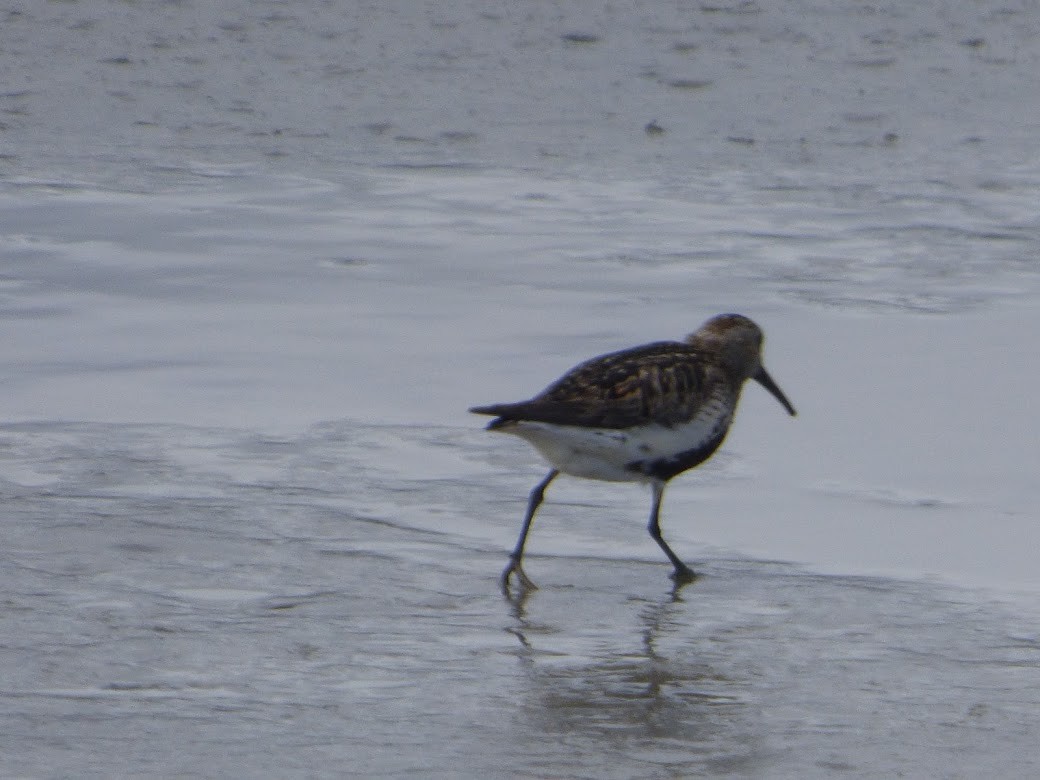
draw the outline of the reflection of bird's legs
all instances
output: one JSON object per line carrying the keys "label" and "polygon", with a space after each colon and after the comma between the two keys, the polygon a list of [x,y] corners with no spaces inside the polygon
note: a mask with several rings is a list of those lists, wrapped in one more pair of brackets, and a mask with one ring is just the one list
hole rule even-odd
{"label": "reflection of bird's legs", "polygon": [[510,562],[501,575],[500,584],[504,593],[508,596],[510,592],[510,577],[515,573],[520,585],[523,590],[531,590],[537,587],[524,572],[522,566],[522,558],[526,541],[534,515],[544,498],[545,490],[560,472],[553,468],[531,491],[524,521],[516,546],[510,556]]}

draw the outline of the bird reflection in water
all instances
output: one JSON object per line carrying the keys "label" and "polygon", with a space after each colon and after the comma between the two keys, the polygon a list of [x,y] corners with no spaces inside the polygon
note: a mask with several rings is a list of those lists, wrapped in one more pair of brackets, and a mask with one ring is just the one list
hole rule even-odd
{"label": "bird reflection in water", "polygon": [[[756,740],[741,682],[722,669],[726,666],[700,654],[698,642],[689,643],[684,635],[690,630],[690,608],[677,587],[655,601],[649,600],[636,612],[638,625],[618,628],[619,609],[633,603],[634,597],[626,600],[591,598],[584,588],[565,604],[550,605],[551,599],[527,596],[510,601],[511,632],[520,643],[516,651],[526,690],[521,707],[523,723],[540,734],[582,736],[586,739],[631,742],[631,746],[647,752],[647,759],[683,770],[703,770],[705,763],[727,755],[738,766],[750,757]],[[535,607],[545,615],[534,616]]]}

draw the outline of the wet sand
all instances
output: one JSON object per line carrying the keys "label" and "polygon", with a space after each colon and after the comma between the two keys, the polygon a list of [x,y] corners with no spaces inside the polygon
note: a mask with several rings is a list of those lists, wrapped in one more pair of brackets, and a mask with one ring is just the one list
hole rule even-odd
{"label": "wet sand", "polygon": [[[1027,776],[1036,762],[1032,747],[1039,710],[1036,623],[969,590],[873,577],[819,575],[789,563],[695,554],[702,578],[676,592],[637,524],[617,544],[640,550],[640,557],[544,554],[536,536],[528,571],[542,586],[523,600],[506,601],[496,589],[506,550],[444,527],[438,531],[399,520],[409,515],[466,514],[508,538],[521,503],[479,480],[424,480],[395,484],[364,464],[373,444],[417,446],[431,435],[344,422],[276,440],[224,429],[41,425],[3,428],[4,465],[35,470],[41,481],[35,490],[5,488],[8,560],[5,603],[8,668],[3,694],[4,772],[13,776],[258,775],[619,777],[895,775],[940,776]],[[485,450],[478,434],[443,430],[435,435],[443,449]],[[567,515],[613,514],[611,506],[546,506],[545,527]],[[95,454],[89,470],[67,454],[82,448]],[[374,508],[372,484],[382,484],[387,505]]]}

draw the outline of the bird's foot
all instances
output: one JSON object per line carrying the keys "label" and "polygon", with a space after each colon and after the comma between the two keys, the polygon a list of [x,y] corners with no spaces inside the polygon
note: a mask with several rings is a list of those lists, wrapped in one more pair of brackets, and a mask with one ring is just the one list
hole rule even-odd
{"label": "bird's foot", "polygon": [[522,593],[533,590],[537,590],[537,586],[526,574],[523,570],[519,560],[511,558],[509,564],[503,572],[500,578],[500,586],[503,593],[507,598],[511,596],[511,590],[510,583],[511,577],[515,574],[519,586]]}
{"label": "bird's foot", "polygon": [[685,565],[678,565],[670,576],[676,584],[676,586],[680,586],[688,584],[696,580],[698,575],[692,569]]}

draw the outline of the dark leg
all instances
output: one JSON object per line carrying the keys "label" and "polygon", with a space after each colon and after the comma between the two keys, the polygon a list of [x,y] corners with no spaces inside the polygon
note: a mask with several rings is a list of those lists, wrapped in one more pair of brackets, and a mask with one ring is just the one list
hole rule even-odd
{"label": "dark leg", "polygon": [[653,493],[653,500],[652,509],[648,525],[648,530],[651,536],[659,545],[674,566],[672,577],[677,583],[684,583],[693,581],[696,576],[693,570],[683,563],[664,540],[661,533],[659,523],[659,514],[665,486],[663,482],[654,481],[652,485]]}
{"label": "dark leg", "polygon": [[516,545],[510,556],[510,562],[504,571],[500,579],[501,588],[505,594],[509,596],[509,584],[510,576],[515,573],[523,589],[527,590],[536,589],[535,585],[523,571],[521,562],[526,541],[534,515],[544,498],[544,493],[548,486],[559,473],[555,468],[548,472],[545,478],[534,487],[530,494],[526,513],[521,532]]}

